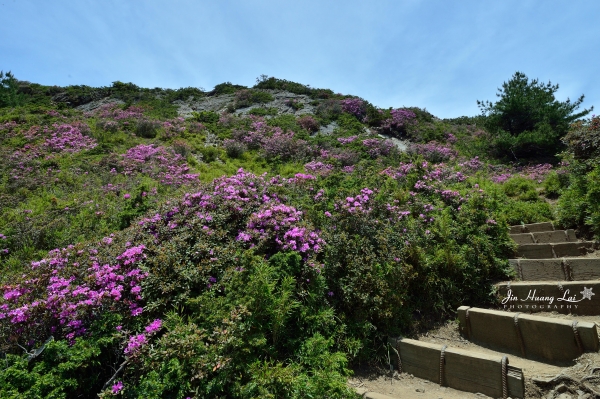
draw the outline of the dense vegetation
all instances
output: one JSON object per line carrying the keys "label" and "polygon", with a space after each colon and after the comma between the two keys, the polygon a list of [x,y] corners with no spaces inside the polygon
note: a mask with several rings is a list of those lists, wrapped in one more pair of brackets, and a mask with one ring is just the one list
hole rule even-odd
{"label": "dense vegetation", "polygon": [[[118,82],[107,88],[43,86],[20,81],[2,74],[0,121],[0,253],[1,270],[0,333],[4,363],[0,376],[0,397],[65,398],[103,396],[175,398],[197,397],[266,398],[355,397],[344,381],[356,364],[385,358],[387,336],[409,333],[452,315],[461,304],[483,305],[494,301],[492,283],[509,277],[507,258],[513,248],[506,225],[555,219],[555,213],[544,197],[559,198],[558,221],[597,235],[600,221],[599,118],[575,122],[565,139],[564,163],[557,165],[502,164],[494,156],[494,130],[486,128],[486,116],[441,120],[419,108],[379,109],[362,99],[263,76],[252,89],[226,82],[209,92],[192,88],[176,90],[146,89]],[[221,95],[232,96],[228,112],[200,111],[187,120],[178,117],[175,102]],[[277,89],[308,97],[310,103],[289,101],[290,111],[314,105],[315,114],[282,114],[269,105]],[[74,107],[107,98],[111,100],[86,113]],[[407,151],[401,152],[387,136],[411,140]],[[338,125],[331,135],[318,132],[333,121]],[[234,110],[259,104],[244,116]]]}

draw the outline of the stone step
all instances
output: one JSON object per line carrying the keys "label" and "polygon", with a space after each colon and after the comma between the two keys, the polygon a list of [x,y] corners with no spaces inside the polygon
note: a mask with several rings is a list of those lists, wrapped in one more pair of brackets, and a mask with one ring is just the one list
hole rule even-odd
{"label": "stone step", "polygon": [[600,280],[582,281],[545,282],[537,281],[507,282],[496,284],[499,303],[499,307],[504,310],[518,312],[540,312],[545,311],[565,314],[590,315],[600,315]]}
{"label": "stone step", "polygon": [[554,231],[554,227],[552,222],[544,222],[540,223],[526,224],[510,226],[510,234],[530,233],[539,232],[550,231]]}
{"label": "stone step", "polygon": [[539,259],[556,258],[578,256],[586,255],[594,250],[596,246],[595,242],[589,241],[582,241],[578,242],[549,243],[539,244],[520,244],[517,249],[515,255],[517,257],[532,259]]}
{"label": "stone step", "polygon": [[569,229],[567,230],[560,230],[540,232],[515,234],[510,234],[510,237],[518,244],[548,243],[576,242],[577,238],[573,229]]}
{"label": "stone step", "polygon": [[479,345],[523,357],[553,364],[564,364],[572,361],[586,352],[597,352],[599,348],[598,334],[596,325],[590,322],[552,318],[526,314],[461,306],[458,310],[459,328],[462,335],[471,341]]}
{"label": "stone step", "polygon": [[516,272],[518,277],[522,281],[558,281],[562,280],[569,281],[579,281],[600,279],[600,258],[577,258],[570,257],[566,258],[534,259],[509,259],[509,263]]}
{"label": "stone step", "polygon": [[439,383],[441,385],[467,392],[476,392],[496,398],[503,397],[503,368],[506,374],[506,387],[508,396],[515,398],[524,398],[524,379],[522,370],[509,365],[509,359],[505,356],[496,356],[484,353],[461,349],[404,338],[390,339],[389,341],[398,352],[400,363],[396,365],[402,373],[408,373],[420,378]]}

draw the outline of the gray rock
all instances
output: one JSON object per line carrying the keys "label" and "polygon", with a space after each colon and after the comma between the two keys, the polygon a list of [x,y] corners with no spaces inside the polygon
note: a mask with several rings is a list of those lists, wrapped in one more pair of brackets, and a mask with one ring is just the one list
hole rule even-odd
{"label": "gray rock", "polygon": [[320,127],[320,130],[316,134],[329,135],[333,134],[334,130],[340,126],[335,122],[332,122],[326,126],[322,127]]}
{"label": "gray rock", "polygon": [[100,107],[108,104],[115,103],[121,105],[125,103],[122,100],[116,99],[110,97],[106,97],[101,99],[93,101],[90,102],[76,107],[76,109],[81,110],[85,112],[88,112],[93,111]]}
{"label": "gray rock", "polygon": [[[276,108],[279,114],[291,114],[298,116],[305,114],[315,113],[316,107],[311,104],[312,100],[309,96],[296,94],[285,91],[277,90],[265,90],[273,96],[273,101],[263,104],[254,104],[248,107],[237,109],[233,114],[240,115],[247,115],[252,109],[259,108]],[[220,113],[225,111],[229,106],[234,104],[235,94],[226,94],[224,95],[212,96],[193,101],[189,100],[185,101],[179,100],[173,102],[178,108],[178,113],[180,117],[188,118],[192,116],[192,112],[211,111]],[[303,108],[296,110],[287,104],[291,99],[303,105]]]}
{"label": "gray rock", "polygon": [[382,138],[386,139],[391,140],[396,147],[401,151],[405,151],[407,150],[410,143],[409,141],[397,139],[397,138],[382,134],[378,134],[379,137]]}

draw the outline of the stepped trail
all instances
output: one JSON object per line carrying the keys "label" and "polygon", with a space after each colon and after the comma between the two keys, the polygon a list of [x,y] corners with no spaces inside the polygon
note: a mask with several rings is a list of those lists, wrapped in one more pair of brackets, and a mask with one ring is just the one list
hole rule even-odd
{"label": "stepped trail", "polygon": [[499,298],[495,309],[472,308],[466,304],[458,309],[458,322],[449,322],[414,339],[397,338],[390,341],[399,353],[393,355],[395,371],[386,377],[371,378],[358,376],[348,382],[365,398],[378,399],[404,398],[408,399],[427,398],[512,398],[585,399],[600,398],[600,252],[596,243],[577,239],[574,230],[557,230],[550,222],[511,226],[510,234],[519,247],[510,263],[516,274],[516,280],[497,284]]}

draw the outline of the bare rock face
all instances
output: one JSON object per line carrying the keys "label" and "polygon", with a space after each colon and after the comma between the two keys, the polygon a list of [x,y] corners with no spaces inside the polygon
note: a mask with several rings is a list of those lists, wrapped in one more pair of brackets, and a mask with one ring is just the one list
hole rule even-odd
{"label": "bare rock face", "polygon": [[115,103],[120,105],[125,103],[122,100],[116,99],[110,97],[106,97],[101,99],[89,102],[85,104],[77,106],[76,109],[81,110],[85,112],[88,112],[96,110],[96,109],[108,104]]}
{"label": "bare rock face", "polygon": [[188,118],[192,116],[192,112],[210,111],[219,112],[224,112],[229,105],[233,104],[235,96],[234,94],[222,94],[224,95],[213,96],[202,98],[203,99],[189,101],[177,100],[172,103],[178,106],[178,113],[180,117]]}
{"label": "bare rock face", "polygon": [[[292,114],[298,116],[300,115],[314,113],[316,107],[311,104],[312,100],[309,96],[296,94],[285,91],[275,90],[265,90],[273,96],[273,101],[262,104],[254,104],[248,107],[237,109],[233,113],[237,115],[245,115],[255,108],[273,108],[277,110],[278,114]],[[225,94],[223,95],[211,96],[196,100],[188,101],[178,100],[172,103],[178,106],[178,115],[185,118],[191,117],[193,112],[210,111],[221,113],[226,111],[230,107],[234,106],[235,98],[235,94]],[[291,106],[291,102],[296,102],[296,107]]]}

